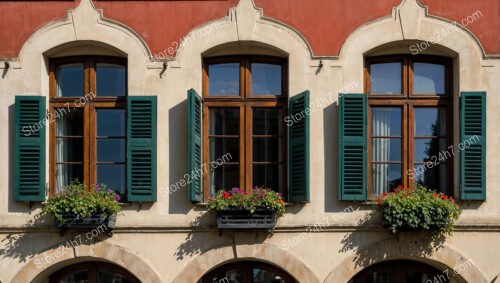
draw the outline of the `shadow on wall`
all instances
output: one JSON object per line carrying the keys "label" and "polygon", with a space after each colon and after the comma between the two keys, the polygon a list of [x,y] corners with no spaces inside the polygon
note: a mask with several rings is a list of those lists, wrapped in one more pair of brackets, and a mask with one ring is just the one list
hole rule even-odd
{"label": "shadow on wall", "polygon": [[[105,240],[110,237],[104,231],[94,229],[91,233],[87,230],[76,230],[68,231],[64,237],[59,235],[59,230],[57,230],[51,216],[36,214],[32,218],[19,229],[19,232],[13,233],[8,233],[6,237],[0,242],[0,258],[5,258],[16,259],[20,262],[25,262],[34,258],[35,265],[39,268],[44,268],[62,257],[67,253],[73,254],[73,257],[77,257],[75,248],[81,245],[91,245]],[[55,248],[53,253],[43,257],[38,255],[52,248]],[[94,236],[94,232],[100,232]]]}
{"label": "shadow on wall", "polygon": [[225,230],[221,234],[217,234],[216,230],[213,229],[214,226],[215,214],[210,212],[206,212],[205,208],[196,207],[197,217],[189,223],[190,229],[183,243],[179,245],[179,246],[174,254],[175,258],[179,261],[201,254],[208,250],[212,249],[219,246],[236,245],[236,238],[235,233],[251,235],[251,243],[247,244],[260,244],[265,242],[270,237],[272,237],[272,231],[268,230],[254,230],[252,229],[247,231]]}
{"label": "shadow on wall", "polygon": [[187,99],[176,105],[169,110],[169,118],[168,133],[169,139],[168,143],[169,149],[169,188],[160,188],[158,193],[163,195],[168,194],[169,204],[169,214],[187,214],[193,207],[193,206],[188,199],[188,186],[183,184],[187,183],[192,178],[187,171]]}
{"label": "shadow on wall", "polygon": [[[354,253],[353,265],[357,268],[363,269],[375,263],[397,257],[426,259],[431,257],[436,251],[442,248],[445,240],[445,235],[432,236],[433,234],[425,231],[421,232],[399,232],[395,234],[387,231],[384,238],[380,239],[377,235],[380,235],[380,231],[374,231],[373,238],[377,239],[376,243],[369,240],[371,234],[370,229],[379,225],[381,218],[379,212],[373,211],[359,221],[357,230],[347,233],[341,241],[342,246],[338,253]],[[398,244],[394,246],[394,242],[389,240],[395,240]],[[371,246],[377,248],[366,248]]]}
{"label": "shadow on wall", "polygon": [[325,171],[324,178],[324,200],[325,212],[344,212],[353,203],[339,201],[337,196],[338,192],[338,102],[334,102],[323,109],[323,121],[324,119],[323,128],[324,158],[324,167]]}

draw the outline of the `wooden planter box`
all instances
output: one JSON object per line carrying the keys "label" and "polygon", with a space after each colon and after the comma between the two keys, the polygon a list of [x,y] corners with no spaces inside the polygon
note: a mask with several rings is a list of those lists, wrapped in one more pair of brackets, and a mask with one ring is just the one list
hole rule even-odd
{"label": "wooden planter box", "polygon": [[72,216],[63,217],[63,222],[56,218],[55,222],[60,231],[61,237],[69,228],[90,230],[99,227],[103,225],[106,227],[105,232],[111,236],[115,227],[116,223],[116,219],[117,215],[114,214],[107,218],[103,218],[96,216],[91,216],[83,218],[76,218]]}
{"label": "wooden planter box", "polygon": [[249,210],[241,209],[226,209],[228,210],[217,211],[217,224],[219,229],[273,229],[275,226],[277,217],[276,216],[276,212],[273,210],[257,210],[252,214]]}

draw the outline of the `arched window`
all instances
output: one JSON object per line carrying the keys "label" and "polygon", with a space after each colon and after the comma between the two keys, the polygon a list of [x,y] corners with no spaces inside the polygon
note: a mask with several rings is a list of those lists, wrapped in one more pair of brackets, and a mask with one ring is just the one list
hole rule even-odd
{"label": "arched window", "polygon": [[451,60],[445,57],[433,56],[399,56],[383,56],[367,58],[365,72],[366,83],[365,87],[368,94],[368,155],[369,163],[368,178],[369,198],[381,195],[400,185],[407,187],[417,183],[444,193],[451,193],[452,173],[450,175],[453,155],[447,152],[452,145],[452,99]]}
{"label": "arched window", "polygon": [[436,282],[445,283],[449,282],[449,278],[454,274],[448,274],[426,264],[420,262],[405,260],[394,260],[390,261],[387,261],[375,264],[363,270],[353,277],[348,283],[421,283]]}
{"label": "arched window", "polygon": [[140,281],[132,274],[126,270],[118,266],[109,263],[101,262],[85,262],[66,267],[51,275],[49,279],[49,283],[79,283],[83,282],[88,283],[139,283]]}
{"label": "arched window", "polygon": [[253,261],[238,261],[221,266],[207,273],[199,283],[296,283],[297,281],[289,274],[275,266],[261,262]]}

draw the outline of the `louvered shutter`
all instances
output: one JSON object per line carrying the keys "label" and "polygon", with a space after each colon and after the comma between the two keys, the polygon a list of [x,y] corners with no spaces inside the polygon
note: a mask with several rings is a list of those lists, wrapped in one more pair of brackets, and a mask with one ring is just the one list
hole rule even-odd
{"label": "louvered shutter", "polygon": [[187,124],[188,130],[188,174],[190,174],[192,180],[189,184],[188,192],[190,200],[195,203],[203,201],[202,180],[201,182],[202,174],[201,170],[202,164],[202,105],[201,98],[194,89],[190,89],[187,94],[188,98]]}
{"label": "louvered shutter", "polygon": [[156,201],[157,196],[156,191],[156,182],[157,158],[156,154],[157,148],[157,98],[154,96],[129,96],[127,99],[127,193],[128,201]]}
{"label": "louvered shutter", "polygon": [[486,200],[486,92],[462,92],[461,97],[460,113],[461,117],[460,126],[460,143],[459,147],[460,153],[460,167],[461,172],[460,183],[461,200]]}
{"label": "louvered shutter", "polygon": [[367,150],[366,146],[367,142],[366,127],[367,121],[367,102],[365,94],[340,94],[338,117],[339,125],[339,152],[338,177],[339,187],[338,196],[339,200],[353,200],[355,201],[366,200],[367,190]]}
{"label": "louvered shutter", "polygon": [[46,106],[45,97],[39,96],[16,96],[15,100],[14,145],[14,200],[19,201],[44,201],[45,195],[45,149],[46,127],[47,120],[45,116]]}
{"label": "louvered shutter", "polygon": [[288,166],[289,170],[288,199],[289,202],[308,202],[309,200],[309,126],[310,122],[309,115],[306,111],[309,107],[309,91],[305,91],[289,99],[288,117],[285,121],[288,127]]}

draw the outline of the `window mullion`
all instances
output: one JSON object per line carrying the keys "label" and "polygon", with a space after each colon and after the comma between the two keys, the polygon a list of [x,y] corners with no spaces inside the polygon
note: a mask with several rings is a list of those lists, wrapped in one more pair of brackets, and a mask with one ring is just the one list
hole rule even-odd
{"label": "window mullion", "polygon": [[245,103],[240,107],[240,159],[239,163],[240,169],[240,183],[241,189],[245,191],[249,191],[251,187],[252,181],[252,148],[251,121],[252,117],[251,106]]}
{"label": "window mullion", "polygon": [[414,154],[414,148],[413,137],[414,127],[413,118],[414,118],[412,105],[409,103],[405,103],[403,107],[403,119],[404,123],[403,140],[404,149],[403,160],[403,187],[409,187],[412,183],[411,174],[408,174],[413,167],[414,162],[413,158]]}

